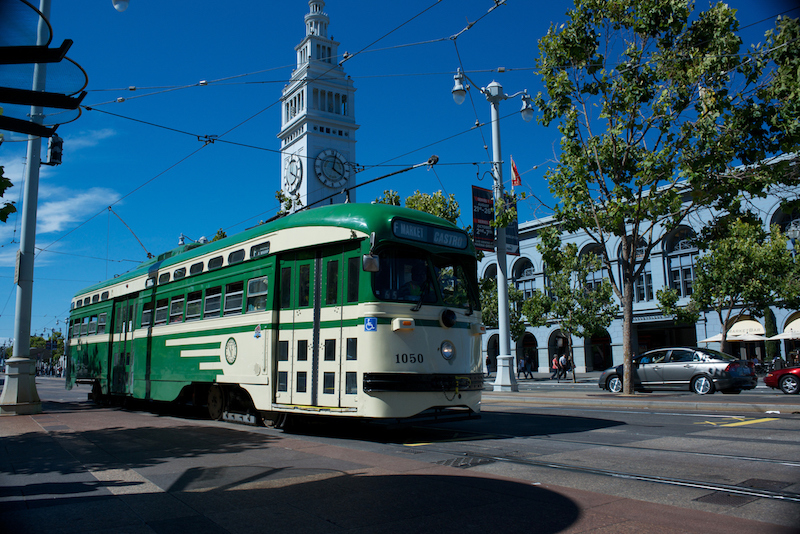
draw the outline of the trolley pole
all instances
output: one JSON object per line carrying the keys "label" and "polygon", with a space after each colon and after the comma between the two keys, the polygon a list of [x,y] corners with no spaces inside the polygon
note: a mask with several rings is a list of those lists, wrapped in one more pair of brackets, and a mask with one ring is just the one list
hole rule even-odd
{"label": "trolley pole", "polygon": [[[14,334],[15,342],[13,348],[12,357],[6,361],[5,382],[0,398],[0,415],[26,415],[42,413],[42,404],[36,389],[35,378],[35,361],[30,358],[30,340],[36,221],[38,201],[39,174],[41,157],[41,137],[29,135],[27,151],[26,182],[24,190],[20,244],[16,262],[15,279],[17,286]],[[50,15],[50,0],[40,0],[40,10],[44,18],[40,18],[37,30],[37,46],[46,46],[48,31],[46,20]],[[34,67],[32,87],[33,91],[45,91],[46,64],[37,63]],[[38,124],[43,124],[43,108],[39,106],[31,106],[31,121]]]}
{"label": "trolley pole", "polygon": [[[506,226],[500,224],[497,228],[496,253],[498,266],[497,275],[498,303],[499,353],[497,359],[497,373],[493,387],[493,391],[518,391],[513,362],[514,358],[511,354],[507,262]],[[495,206],[502,205],[504,193],[501,152],[499,102],[522,95],[523,105],[521,111],[522,119],[529,123],[533,116],[533,111],[527,91],[521,91],[511,95],[504,94],[501,84],[493,80],[487,87],[480,88],[480,91],[491,105],[494,193]],[[464,86],[464,79],[475,85],[460,68],[454,78],[453,97],[457,105],[462,103],[470,86]]]}

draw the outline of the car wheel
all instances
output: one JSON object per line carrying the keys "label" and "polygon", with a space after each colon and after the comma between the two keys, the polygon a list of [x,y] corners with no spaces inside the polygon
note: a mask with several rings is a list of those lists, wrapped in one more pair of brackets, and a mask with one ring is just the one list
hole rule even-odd
{"label": "car wheel", "polygon": [[714,385],[711,379],[705,375],[701,375],[694,378],[691,383],[691,390],[695,393],[701,395],[710,394],[714,393],[715,389]]}
{"label": "car wheel", "polygon": [[786,394],[798,394],[800,391],[800,382],[798,381],[798,377],[792,374],[788,374],[781,378],[779,385],[781,390]]}
{"label": "car wheel", "polygon": [[621,393],[623,389],[623,383],[621,379],[618,375],[613,375],[607,380],[606,387],[610,392],[615,393]]}

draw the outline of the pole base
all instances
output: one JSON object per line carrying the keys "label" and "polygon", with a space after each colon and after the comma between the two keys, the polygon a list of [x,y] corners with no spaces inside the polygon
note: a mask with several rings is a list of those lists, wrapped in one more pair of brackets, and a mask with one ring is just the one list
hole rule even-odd
{"label": "pole base", "polygon": [[6,363],[5,381],[0,398],[0,415],[30,415],[42,413],[42,404],[36,389],[35,378],[35,361],[27,358],[10,358]]}
{"label": "pole base", "polygon": [[515,392],[519,391],[518,385],[512,367],[513,356],[508,355],[497,357],[497,370],[496,379],[493,385],[493,391],[511,391]]}

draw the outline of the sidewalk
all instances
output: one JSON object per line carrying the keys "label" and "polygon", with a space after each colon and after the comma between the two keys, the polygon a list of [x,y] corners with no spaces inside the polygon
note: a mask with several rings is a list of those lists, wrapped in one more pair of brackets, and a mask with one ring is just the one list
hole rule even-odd
{"label": "sidewalk", "polygon": [[88,402],[53,402],[43,399],[44,414],[0,417],[0,525],[8,533],[126,533],[191,534],[285,532],[289,533],[512,532],[523,529],[540,533],[695,532],[707,534],[786,533],[797,531],[773,525],[688,509],[655,504],[562,487],[541,485],[418,461],[412,457],[392,456],[266,429],[95,406]]}

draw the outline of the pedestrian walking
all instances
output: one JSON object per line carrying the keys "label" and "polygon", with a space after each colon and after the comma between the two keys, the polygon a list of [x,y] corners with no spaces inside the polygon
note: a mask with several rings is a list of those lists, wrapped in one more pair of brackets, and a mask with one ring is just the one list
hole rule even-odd
{"label": "pedestrian walking", "polygon": [[486,361],[486,376],[489,377],[490,375],[490,358],[487,354]]}
{"label": "pedestrian walking", "polygon": [[565,380],[567,376],[567,372],[569,369],[569,364],[565,355],[563,353],[558,360],[559,366],[559,380],[562,376]]}
{"label": "pedestrian walking", "polygon": [[521,376],[524,376],[524,362],[522,359],[518,359],[517,364],[517,379],[520,379]]}
{"label": "pedestrian walking", "polygon": [[559,373],[559,367],[558,358],[557,356],[553,356],[551,363],[551,374],[550,378],[551,380],[558,377]]}
{"label": "pedestrian walking", "polygon": [[532,358],[526,357],[524,362],[525,364],[525,376],[530,379],[533,379],[532,370],[532,364],[531,359]]}

